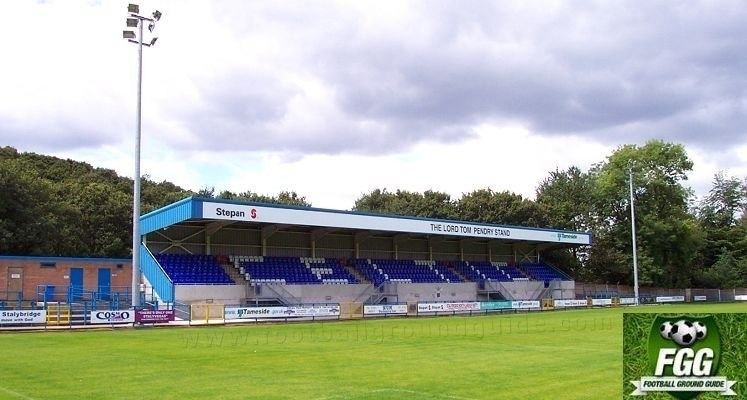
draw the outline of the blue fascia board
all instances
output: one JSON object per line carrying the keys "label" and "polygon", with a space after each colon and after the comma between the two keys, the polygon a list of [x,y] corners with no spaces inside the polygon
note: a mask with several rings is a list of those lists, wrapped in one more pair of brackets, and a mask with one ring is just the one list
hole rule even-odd
{"label": "blue fascia board", "polygon": [[195,213],[196,207],[192,197],[188,197],[149,213],[140,218],[140,222],[141,236],[149,233],[178,223],[187,220],[195,218]]}
{"label": "blue fascia board", "polygon": [[167,205],[152,211],[140,217],[141,221],[146,218],[148,218],[158,214],[160,214],[166,211],[177,207],[185,203],[192,201],[195,197],[190,196],[173,203]]}
{"label": "blue fascia board", "polygon": [[272,208],[316,211],[352,215],[358,215],[389,218],[396,219],[403,219],[451,223],[466,224],[490,227],[523,229],[559,233],[567,233],[589,235],[591,240],[591,232],[585,232],[568,230],[545,228],[530,227],[511,225],[502,225],[477,222],[430,218],[377,213],[341,210],[277,204],[234,200],[191,197],[195,206],[199,206],[199,213],[195,214],[193,209],[194,218],[202,218],[201,206],[203,202],[266,207]]}
{"label": "blue fascia board", "polygon": [[85,257],[74,257],[52,256],[27,256],[5,255],[0,255],[0,260],[34,261],[38,261],[43,262],[43,261],[64,262],[96,262],[119,263],[129,263],[133,260],[130,258],[125,259],[115,258],[107,258]]}

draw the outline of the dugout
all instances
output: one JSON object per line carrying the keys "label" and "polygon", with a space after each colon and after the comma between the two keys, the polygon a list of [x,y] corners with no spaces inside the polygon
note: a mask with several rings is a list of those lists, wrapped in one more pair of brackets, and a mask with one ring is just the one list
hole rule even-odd
{"label": "dugout", "polygon": [[[162,300],[236,302],[276,300],[280,302],[398,302],[441,300],[473,300],[485,298],[534,299],[547,295],[558,298],[574,297],[572,279],[566,275],[551,282],[528,278],[509,282],[478,279],[471,279],[458,271],[468,263],[490,263],[509,266],[541,263],[543,251],[591,244],[591,234],[581,232],[386,215],[305,207],[189,197],[152,212],[141,217],[141,267],[145,280]],[[337,285],[254,283],[245,279],[246,275],[230,270],[235,260],[248,257],[303,258],[308,261],[320,259],[336,259],[358,277],[361,283]],[[427,265],[451,269],[460,282],[413,283],[409,282],[376,282],[365,277],[357,266],[355,260],[415,260],[434,263]],[[175,285],[158,262],[158,258],[168,254],[219,256],[235,283],[230,285]]]}

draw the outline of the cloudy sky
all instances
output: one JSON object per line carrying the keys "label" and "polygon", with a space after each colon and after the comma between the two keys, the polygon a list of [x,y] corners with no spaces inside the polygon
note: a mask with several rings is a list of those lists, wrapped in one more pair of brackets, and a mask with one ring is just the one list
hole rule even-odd
{"label": "cloudy sky", "polygon": [[[141,11],[163,10],[156,47],[144,49],[143,173],[196,191],[203,187],[269,193],[294,189],[317,206],[346,209],[362,194],[374,188],[445,191],[455,196],[479,188],[510,190],[532,197],[537,184],[551,170],[576,165],[585,168],[604,159],[616,146],[657,138],[685,144],[696,165],[688,183],[700,194],[705,193],[716,170],[747,178],[747,3],[740,1],[564,1],[340,1],[156,1],[140,1]],[[82,160],[132,177],[134,141],[137,47],[121,39],[127,1],[3,1],[4,20],[0,27],[0,145]]]}

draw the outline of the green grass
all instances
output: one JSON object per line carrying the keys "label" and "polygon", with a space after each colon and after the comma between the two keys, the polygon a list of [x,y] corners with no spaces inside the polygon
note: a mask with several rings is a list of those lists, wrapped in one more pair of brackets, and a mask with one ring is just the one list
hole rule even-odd
{"label": "green grass", "polygon": [[622,312],[684,313],[747,312],[747,304],[716,305],[688,305],[566,311],[511,315],[421,318],[189,328],[153,328],[102,330],[81,332],[0,333],[0,399],[18,399],[393,399],[620,399],[622,395]]}

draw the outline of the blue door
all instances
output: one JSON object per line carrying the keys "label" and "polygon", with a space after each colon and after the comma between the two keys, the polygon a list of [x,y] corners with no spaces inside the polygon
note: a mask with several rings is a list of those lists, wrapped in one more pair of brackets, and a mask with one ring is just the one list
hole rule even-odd
{"label": "blue door", "polygon": [[109,300],[110,294],[111,276],[111,272],[109,268],[98,268],[98,290],[99,298],[103,300]]}
{"label": "blue door", "polygon": [[71,302],[82,298],[83,292],[83,268],[70,268],[70,286]]}

